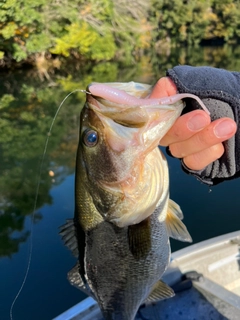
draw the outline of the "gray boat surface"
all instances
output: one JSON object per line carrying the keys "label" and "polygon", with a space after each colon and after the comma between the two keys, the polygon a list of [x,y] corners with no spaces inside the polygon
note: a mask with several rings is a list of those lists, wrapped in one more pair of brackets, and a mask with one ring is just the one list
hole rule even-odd
{"label": "gray boat surface", "polygon": [[[170,265],[162,278],[163,281],[173,288],[176,294],[173,298],[146,305],[142,305],[137,314],[135,320],[195,320],[222,320],[226,319],[233,320],[240,320],[240,231],[231,233],[210,239],[187,247],[173,253]],[[52,320],[104,320],[96,301],[89,297],[58,316]]]}

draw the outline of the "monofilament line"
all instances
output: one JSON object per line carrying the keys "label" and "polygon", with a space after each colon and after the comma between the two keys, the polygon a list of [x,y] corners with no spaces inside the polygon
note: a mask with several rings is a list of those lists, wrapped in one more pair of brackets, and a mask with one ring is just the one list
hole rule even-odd
{"label": "monofilament line", "polygon": [[91,94],[91,93],[84,90],[76,89],[67,95],[63,100],[59,106],[55,114],[48,132],[44,147],[43,153],[40,162],[39,172],[37,178],[37,182],[35,198],[34,202],[33,211],[31,215],[30,232],[28,255],[29,259],[28,257],[27,265],[24,277],[21,285],[11,305],[10,310],[10,319],[13,320],[13,309],[16,302],[18,298],[22,291],[27,279],[29,272],[31,263],[33,247],[33,225],[35,214],[37,204],[39,188],[40,188],[40,180],[42,172],[43,166],[44,161],[48,145],[49,140],[53,126],[61,108],[64,103],[70,95],[76,92],[81,92],[89,94]]}

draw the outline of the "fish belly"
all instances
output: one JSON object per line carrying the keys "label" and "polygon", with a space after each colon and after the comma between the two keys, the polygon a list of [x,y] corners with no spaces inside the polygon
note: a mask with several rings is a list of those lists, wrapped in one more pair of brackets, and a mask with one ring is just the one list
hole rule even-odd
{"label": "fish belly", "polygon": [[[159,222],[157,218],[158,214],[156,210],[149,219],[151,232],[144,238],[139,241],[139,248],[135,248],[134,253],[129,242],[129,228],[120,228],[108,222],[102,222],[95,228],[87,233],[86,237],[85,266],[89,285],[93,292],[99,304],[105,319],[123,320],[133,320],[139,307],[148,297],[154,284],[159,280],[169,263],[170,251],[169,240],[164,222]],[[141,248],[146,241],[145,249]]]}

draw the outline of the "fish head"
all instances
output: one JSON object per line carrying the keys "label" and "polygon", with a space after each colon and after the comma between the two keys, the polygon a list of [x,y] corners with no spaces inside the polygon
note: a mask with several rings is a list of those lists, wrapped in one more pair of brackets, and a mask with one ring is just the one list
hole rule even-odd
{"label": "fish head", "polygon": [[[122,227],[138,223],[146,218],[153,212],[163,193],[168,191],[168,182],[166,176],[166,165],[162,165],[164,160],[158,148],[159,141],[169,129],[181,112],[183,105],[181,101],[173,105],[166,106],[158,105],[152,106],[144,105],[143,100],[150,92],[150,86],[137,83],[137,91],[134,82],[124,86],[125,90],[141,99],[141,104],[132,106],[121,104],[88,94],[85,105],[81,113],[79,156],[77,162],[85,176],[85,183],[81,182],[82,194],[87,190],[88,200],[92,202],[92,206],[101,218]],[[119,87],[124,90],[122,84],[112,83],[113,88]],[[93,213],[89,212],[89,216]]]}

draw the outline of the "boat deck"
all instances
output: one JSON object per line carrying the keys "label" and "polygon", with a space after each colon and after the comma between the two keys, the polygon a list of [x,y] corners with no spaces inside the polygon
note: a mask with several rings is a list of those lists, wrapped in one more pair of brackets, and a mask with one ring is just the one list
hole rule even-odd
{"label": "boat deck", "polygon": [[[158,303],[147,306],[143,305],[139,310],[135,319],[136,320],[207,320],[222,320],[233,319],[239,320],[240,316],[233,318],[227,318],[217,311],[197,289],[193,288],[178,294],[176,296],[170,299],[158,302]],[[54,319],[55,320],[104,320],[97,304],[92,298],[88,298],[75,306],[75,310],[72,308],[62,314]],[[84,310],[83,312],[79,313],[79,310]]]}

